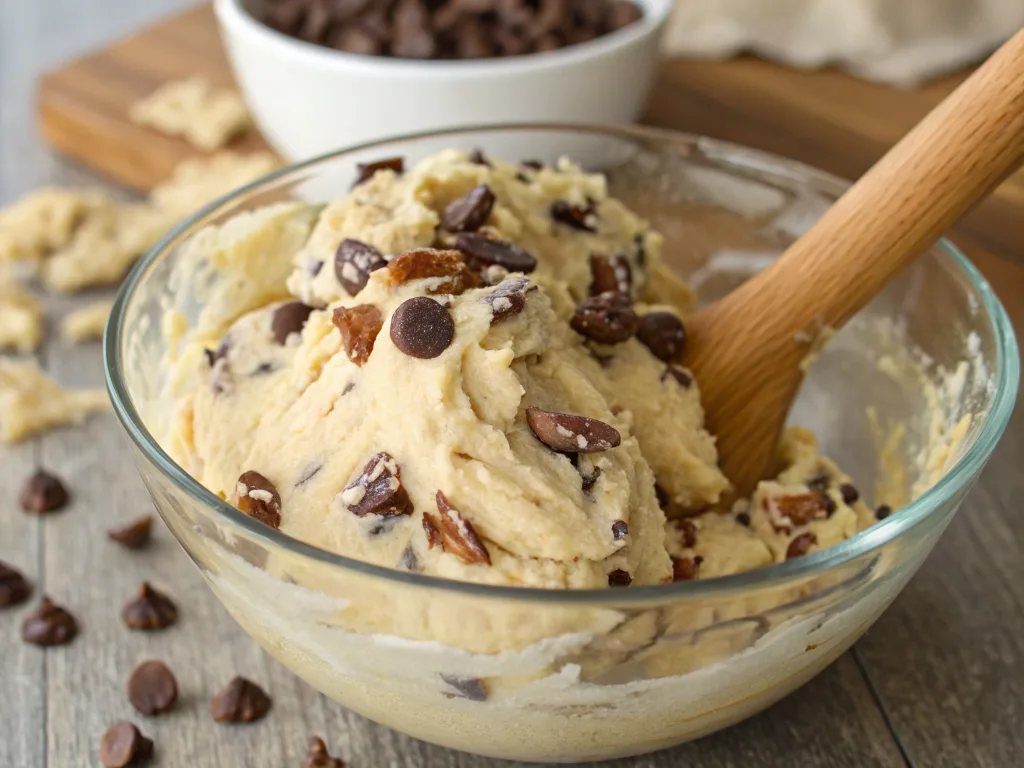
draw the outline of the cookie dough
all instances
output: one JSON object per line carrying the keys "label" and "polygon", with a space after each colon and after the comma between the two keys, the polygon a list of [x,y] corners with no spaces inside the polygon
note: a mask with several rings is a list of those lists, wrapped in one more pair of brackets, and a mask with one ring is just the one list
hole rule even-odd
{"label": "cookie dough", "polygon": [[204,77],[193,78],[167,83],[144,99],[131,105],[130,116],[133,122],[172,136],[180,136],[198,148],[209,151],[220,149],[249,126],[251,119],[244,103],[238,93],[231,90],[214,88]]}
{"label": "cookie dough", "polygon": [[281,220],[307,222],[309,208],[276,208],[247,214],[243,239],[225,243],[221,234],[197,236],[189,264],[239,264],[264,286],[291,249],[294,264],[285,291],[260,305],[250,294],[240,306],[221,290],[212,310],[218,321],[172,319],[179,391],[173,427],[163,442],[172,455],[203,484],[258,520],[319,547],[382,565],[474,582],[559,588],[620,587],[726,575],[802,555],[840,541],[873,522],[873,516],[840,470],[819,455],[812,435],[792,430],[783,442],[781,475],[723,512],[728,483],[718,467],[714,439],[705,429],[698,382],[677,361],[686,337],[678,315],[687,309],[688,291],[660,265],[661,236],[609,194],[604,179],[563,161],[553,168],[514,164],[448,150],[407,170],[395,159],[364,168],[361,184],[323,209],[306,240],[281,243]]}
{"label": "cookie dough", "polygon": [[20,441],[51,428],[81,424],[90,413],[108,410],[110,403],[105,391],[101,389],[77,390],[67,390],[49,377],[33,362],[22,362],[0,359],[0,442],[11,443]]}
{"label": "cookie dough", "polygon": [[113,303],[109,301],[98,301],[71,312],[64,317],[61,324],[62,335],[65,340],[75,343],[101,338]]}
{"label": "cookie dough", "polygon": [[23,353],[28,353],[37,349],[43,337],[43,319],[41,305],[32,295],[4,273],[0,271],[0,349],[11,349]]}

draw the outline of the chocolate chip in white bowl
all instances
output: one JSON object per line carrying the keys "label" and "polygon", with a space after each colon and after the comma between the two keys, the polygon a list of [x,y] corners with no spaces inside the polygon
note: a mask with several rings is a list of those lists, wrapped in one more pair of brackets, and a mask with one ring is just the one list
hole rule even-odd
{"label": "chocolate chip in white bowl", "polygon": [[602,452],[618,446],[621,442],[620,433],[611,426],[601,421],[582,416],[548,411],[533,407],[526,409],[527,422],[536,437],[553,450],[561,452]]}
{"label": "chocolate chip in white bowl", "polygon": [[342,286],[350,295],[355,296],[366,286],[371,273],[387,266],[387,262],[382,253],[372,246],[361,241],[349,238],[342,241],[336,251],[334,264],[336,276]]}
{"label": "chocolate chip in white bowl", "polygon": [[395,310],[391,317],[390,334],[391,340],[399,350],[409,356],[420,359],[432,359],[441,355],[452,343],[455,333],[455,325],[447,309],[432,298],[421,296],[408,299]]}

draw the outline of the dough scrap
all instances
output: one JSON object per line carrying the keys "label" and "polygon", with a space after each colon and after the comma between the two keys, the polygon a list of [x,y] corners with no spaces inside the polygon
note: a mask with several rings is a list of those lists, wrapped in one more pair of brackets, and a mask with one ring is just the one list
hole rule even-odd
{"label": "dough scrap", "polygon": [[3,269],[0,273],[0,349],[12,349],[21,353],[29,353],[39,348],[43,335],[43,318],[41,306],[35,297],[19,285]]}
{"label": "dough scrap", "polygon": [[113,303],[112,301],[98,301],[85,306],[71,312],[64,317],[61,324],[62,335],[65,340],[75,343],[101,338],[103,334]]}
{"label": "dough scrap", "polygon": [[0,212],[0,262],[23,261],[38,262],[54,250],[68,245],[81,224],[89,217],[108,208],[111,204],[99,193],[44,187],[27,194],[14,204]]}
{"label": "dough scrap", "polygon": [[151,203],[162,212],[181,218],[196,212],[200,208],[235,189],[251,182],[279,167],[279,161],[269,153],[256,153],[245,155],[232,152],[220,152],[208,158],[197,158],[186,160],[177,166],[168,180],[153,189],[150,196]]}
{"label": "dough scrap", "polygon": [[0,359],[0,443],[15,443],[52,428],[64,426],[81,424],[89,414],[110,409],[110,402],[104,389],[90,389],[72,390],[66,389],[49,377],[33,362],[22,362]]}
{"label": "dough scrap", "polygon": [[216,88],[204,77],[194,77],[166,83],[148,96],[132,105],[129,112],[132,121],[171,136],[180,136],[198,148],[208,151],[220,149],[250,126],[251,118],[245,105],[239,94],[233,90]]}

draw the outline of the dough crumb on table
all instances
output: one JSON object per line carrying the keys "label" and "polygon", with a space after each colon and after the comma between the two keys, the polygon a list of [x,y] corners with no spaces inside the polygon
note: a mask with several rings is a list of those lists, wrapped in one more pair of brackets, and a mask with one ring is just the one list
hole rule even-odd
{"label": "dough crumb on table", "polygon": [[42,310],[37,300],[27,291],[7,276],[5,272],[0,272],[0,349],[11,349],[23,353],[30,353],[38,348],[43,336],[43,321]]}
{"label": "dough crumb on table", "polygon": [[132,105],[129,112],[132,121],[171,136],[180,136],[198,148],[208,151],[220,149],[250,126],[251,118],[241,96],[233,90],[216,88],[205,78],[197,76],[187,79],[166,83],[148,96]]}
{"label": "dough crumb on table", "polygon": [[61,331],[64,339],[73,343],[78,343],[89,340],[101,338],[113,304],[113,301],[98,301],[71,312],[64,317],[61,323]]}
{"label": "dough crumb on table", "polygon": [[48,376],[33,362],[22,362],[0,358],[0,442],[9,443],[18,442],[51,428],[81,424],[90,413],[108,410],[111,404],[104,389],[69,390],[64,388]]}
{"label": "dough crumb on table", "polygon": [[196,158],[184,161],[177,166],[169,179],[152,190],[149,201],[158,209],[181,218],[186,217],[217,198],[251,182],[279,167],[280,163],[274,156],[266,152],[245,155],[232,152],[220,152],[208,158]]}
{"label": "dough crumb on table", "polygon": [[[174,424],[162,442],[174,458],[211,490],[264,523],[318,547],[381,565],[474,582],[560,588],[621,587],[726,575],[797,557],[846,539],[875,520],[846,476],[819,453],[812,434],[790,429],[781,447],[782,474],[724,511],[728,482],[718,467],[714,438],[705,430],[699,383],[679,362],[690,293],[661,263],[661,236],[608,192],[605,179],[563,160],[555,166],[518,165],[449,149],[406,169],[397,159],[366,167],[361,184],[320,211],[315,225],[301,243],[281,236],[282,216],[305,228],[309,208],[269,208],[243,214],[244,238],[224,239],[233,222],[197,235],[184,265],[227,265],[221,278],[202,273],[204,311],[191,328],[179,314],[164,322],[174,330],[176,401]],[[231,303],[238,265],[259,264],[261,304],[252,292]],[[289,256],[294,264],[285,289],[274,293],[269,275]]]}

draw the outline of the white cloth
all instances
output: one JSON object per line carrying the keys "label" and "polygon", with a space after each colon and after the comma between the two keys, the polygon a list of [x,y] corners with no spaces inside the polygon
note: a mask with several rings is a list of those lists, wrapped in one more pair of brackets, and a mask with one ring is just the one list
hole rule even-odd
{"label": "white cloth", "polygon": [[841,66],[859,77],[908,87],[980,59],[1024,25],[1024,0],[679,0],[667,32],[664,48],[669,55],[720,58],[748,51],[798,67]]}

